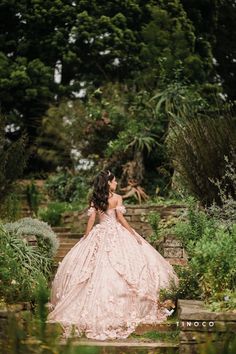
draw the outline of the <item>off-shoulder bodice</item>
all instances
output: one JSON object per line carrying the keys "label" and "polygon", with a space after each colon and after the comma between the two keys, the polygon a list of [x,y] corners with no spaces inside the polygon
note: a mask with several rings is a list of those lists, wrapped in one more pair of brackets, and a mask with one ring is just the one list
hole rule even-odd
{"label": "off-shoulder bodice", "polygon": [[126,213],[126,209],[124,205],[119,205],[121,206],[115,206],[117,207],[107,209],[106,212],[102,212],[96,211],[95,207],[90,207],[87,211],[87,215],[89,216],[94,213],[96,213],[100,216],[99,217],[100,222],[107,220],[111,220],[112,218],[115,222],[116,216],[116,210],[121,212],[122,214]]}

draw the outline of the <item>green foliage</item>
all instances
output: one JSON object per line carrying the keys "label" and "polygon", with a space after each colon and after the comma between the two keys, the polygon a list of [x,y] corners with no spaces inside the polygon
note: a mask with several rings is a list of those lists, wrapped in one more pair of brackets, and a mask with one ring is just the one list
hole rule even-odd
{"label": "green foliage", "polygon": [[38,213],[39,203],[40,205],[41,196],[39,191],[37,187],[34,182],[32,180],[30,185],[27,185],[26,192],[27,201],[30,208],[33,212],[36,217]]}
{"label": "green foliage", "polygon": [[[79,96],[83,88],[87,96],[82,100],[89,101],[91,88],[98,89],[111,82],[125,83],[126,92],[136,91],[135,95],[144,89],[151,90],[161,86],[167,77],[172,81],[176,70],[182,70],[182,77],[186,77],[191,82],[211,82],[213,69],[211,47],[204,51],[196,45],[198,39],[195,33],[195,29],[184,10],[180,0],[159,1],[154,4],[152,0],[142,2],[135,0],[115,2],[109,1],[102,3],[96,0],[88,1],[71,2],[59,0],[56,3],[50,0],[33,2],[29,8],[25,1],[21,0],[16,3],[6,0],[0,6],[0,21],[4,30],[1,41],[0,66],[1,75],[0,84],[0,96],[3,111],[7,116],[7,124],[15,123],[21,132],[25,130],[29,137],[28,151],[31,155],[27,172],[46,169],[52,171],[58,166],[71,165],[71,158],[69,149],[71,140],[66,139],[61,127],[65,127],[62,116],[56,117],[50,110],[49,117],[45,117],[45,113],[51,104],[58,106],[62,98],[73,99]],[[107,147],[102,144],[108,132],[109,140],[116,139],[120,131],[104,124],[103,128],[99,127],[96,135],[88,148],[91,149],[92,143],[101,150]],[[138,136],[134,141],[141,149],[156,148],[155,131],[149,130],[142,136],[142,127],[139,127]],[[84,117],[80,120],[81,125],[87,125]],[[57,72],[60,80],[53,79]],[[15,137],[15,131],[8,134]],[[87,144],[81,144],[85,150]],[[154,127],[159,123],[154,122]],[[98,153],[94,148],[94,154]]]}
{"label": "green foliage", "polygon": [[235,101],[236,97],[235,91],[236,77],[235,71],[236,65],[234,58],[234,54],[236,50],[236,46],[233,34],[235,30],[235,6],[234,2],[225,0],[223,1],[219,1],[218,8],[217,28],[214,34],[216,39],[213,43],[213,52],[218,64],[217,70],[219,74],[222,78],[222,85],[224,89],[230,100]]}
{"label": "green foliage", "polygon": [[20,218],[20,210],[21,202],[18,193],[14,189],[13,185],[11,189],[12,191],[5,196],[0,207],[0,220],[4,222],[5,221],[14,221]]}
{"label": "green foliage", "polygon": [[39,280],[35,290],[35,310],[34,308],[35,314],[35,318],[38,324],[38,333],[40,340],[44,339],[46,335],[46,328],[47,330],[46,322],[48,313],[46,305],[50,296],[50,291],[47,283],[43,277],[42,276]]}
{"label": "green foliage", "polygon": [[[180,0],[184,8],[187,13],[188,17],[193,23],[195,30],[196,40],[195,44],[202,57],[209,57],[209,51],[212,53],[216,61],[215,69],[216,69],[219,76],[218,81],[223,87],[229,98],[233,101],[235,100],[235,80],[236,78],[235,71],[236,62],[233,60],[236,47],[234,38],[235,28],[235,5],[233,1],[225,0],[221,1],[203,0],[205,1],[191,0]],[[208,61],[204,60],[204,66],[208,65]]]}
{"label": "green foliage", "polygon": [[66,123],[63,118],[57,111],[55,115],[56,107],[51,106],[48,110],[46,115],[42,119],[42,123],[38,131],[38,135],[36,139],[36,143],[37,147],[36,151],[37,155],[40,160],[40,165],[43,170],[50,171],[54,171],[59,168],[68,168],[72,167],[72,162],[71,151],[70,151],[72,147],[67,136],[65,132],[67,128]]}
{"label": "green foliage", "polygon": [[[236,164],[235,158],[236,154],[235,148],[236,144],[236,131],[235,118],[230,107],[222,105],[221,108],[210,106],[200,101],[196,106],[194,105],[189,109],[189,100],[192,96],[185,91],[187,104],[184,103],[185,96],[179,99],[183,102],[181,110],[177,109],[175,104],[170,104],[168,113],[171,118],[169,135],[167,141],[167,146],[175,168],[183,178],[185,185],[191,193],[205,205],[209,205],[215,200],[217,204],[220,204],[220,200],[216,186],[210,181],[213,179],[222,179],[225,173],[226,164],[224,158],[226,155],[231,163]],[[226,192],[233,189],[233,185],[228,181]],[[220,106],[220,102],[216,98],[215,103]],[[182,94],[178,90],[176,94]]]}
{"label": "green foliage", "polygon": [[[175,293],[188,298],[192,295],[210,302],[217,297],[217,294],[222,294],[226,291],[233,293],[236,287],[236,244],[235,240],[236,236],[236,229],[235,225],[228,229],[211,217],[192,204],[189,209],[186,216],[184,215],[185,221],[181,221],[174,227],[172,231],[176,236],[180,238],[189,257],[187,268],[181,270],[180,275],[180,282],[179,286]],[[182,271],[184,276],[181,275]],[[193,290],[195,287],[195,293]]]}
{"label": "green foliage", "polygon": [[175,123],[180,125],[184,123],[186,119],[190,119],[200,110],[207,109],[209,106],[208,102],[200,95],[200,87],[192,84],[186,83],[186,80],[180,79],[181,72],[177,71],[175,73],[175,79],[170,82],[168,82],[165,88],[161,90],[158,90],[151,100],[154,100],[156,103],[155,110],[157,115],[165,114],[166,115],[173,119]]}
{"label": "green foliage", "polygon": [[[135,161],[136,165],[134,173],[135,178],[140,182],[144,179],[149,181],[149,174],[156,170],[156,165],[159,166],[166,162],[166,158],[163,146],[163,137],[166,133],[167,123],[163,117],[156,116],[154,111],[155,103],[150,101],[151,96],[150,92],[142,90],[136,93],[136,90],[128,91],[126,85],[115,83],[110,83],[105,85],[94,91],[89,92],[88,97],[86,101],[76,100],[72,102],[64,102],[57,108],[55,107],[54,114],[66,117],[68,124],[66,129],[67,139],[70,140],[71,146],[81,152],[81,159],[86,159],[95,163],[96,168],[110,167],[117,174],[122,175],[122,166],[129,162]],[[124,185],[127,182],[122,179]]]}
{"label": "green foliage", "polygon": [[34,296],[33,311],[25,311],[18,314],[8,312],[8,319],[5,325],[4,336],[0,340],[0,350],[7,354],[20,353],[20,354],[41,352],[60,353],[72,353],[71,339],[67,340],[64,346],[61,345],[60,338],[61,332],[59,324],[52,327],[46,323],[48,313],[47,304],[49,297],[49,290],[48,285],[43,276],[39,276],[37,284],[35,285]]}
{"label": "green foliage", "polygon": [[37,168],[40,169],[39,160],[35,154],[35,137],[41,122],[41,118],[51,102],[55,100],[55,96],[58,91],[66,92],[62,85],[57,85],[54,81],[54,75],[55,63],[68,53],[68,37],[70,30],[73,17],[73,6],[59,0],[56,5],[54,1],[38,2],[33,2],[30,7],[23,1],[21,0],[17,2],[7,1],[2,2],[0,6],[0,22],[2,23],[3,33],[1,40],[0,67],[1,74],[0,87],[0,97],[2,109],[7,116],[7,124],[15,123],[22,131],[27,131],[30,141],[27,147],[27,151],[34,154],[29,161],[29,169],[35,169],[34,163],[38,163]]}
{"label": "green foliage", "polygon": [[218,292],[222,292],[226,290],[236,290],[236,256],[235,258],[236,250],[236,228],[235,226],[231,233],[230,233],[223,229],[218,229],[214,235],[203,234],[200,240],[197,241],[193,250],[193,256],[190,262],[191,266],[199,272],[199,281],[201,289],[205,298],[207,298]]}
{"label": "green foliage", "polygon": [[192,255],[197,241],[201,239],[204,234],[211,239],[215,236],[218,226],[217,222],[212,218],[211,218],[203,211],[198,209],[196,203],[192,201],[187,210],[186,215],[184,214],[180,217],[186,221],[180,219],[180,221],[174,226],[173,231],[176,236],[182,241],[183,246],[186,250],[190,258]]}
{"label": "green foliage", "polygon": [[157,136],[153,133],[150,132],[150,128],[144,127],[143,124],[137,124],[137,121],[130,121],[127,125],[126,129],[120,132],[116,140],[113,140],[108,143],[107,155],[110,156],[114,154],[119,154],[122,152],[126,152],[130,149],[134,155],[138,151],[142,152],[146,151],[148,155],[151,151],[158,144],[156,140]]}
{"label": "green foliage", "polygon": [[48,224],[42,221],[28,217],[17,220],[14,222],[5,224],[4,227],[7,232],[14,237],[18,237],[19,239],[26,238],[26,241],[28,236],[35,236],[37,241],[37,247],[40,251],[46,258],[50,259],[55,255],[57,250],[59,246],[59,243],[56,235]]}
{"label": "green foliage", "polygon": [[142,34],[144,41],[141,52],[141,58],[145,60],[144,79],[140,78],[140,80],[146,80],[153,87],[159,86],[160,78],[164,77],[171,81],[175,78],[175,70],[182,69],[182,76],[193,82],[205,82],[210,75],[212,70],[212,55],[210,49],[204,56],[204,64],[201,57],[203,53],[198,53],[195,46],[196,38],[193,25],[189,20],[184,10],[180,1],[158,1],[158,6],[150,6],[151,20],[143,28]]}
{"label": "green foliage", "polygon": [[231,161],[231,164],[225,155],[225,160],[226,164],[225,173],[221,180],[217,179],[216,181],[212,180],[210,181],[218,188],[218,193],[220,200],[220,206],[213,202],[207,210],[208,213],[225,225],[229,228],[236,223],[236,165],[235,167]]}
{"label": "green foliage", "polygon": [[226,354],[234,354],[236,350],[236,339],[234,333],[228,333],[227,332],[223,339],[219,334],[219,340],[213,341],[209,339],[208,339],[206,344],[202,345],[201,344],[201,348],[199,348],[199,354],[219,354],[217,353]]}
{"label": "green foliage", "polygon": [[40,248],[34,248],[27,245],[24,240],[14,233],[9,232],[1,226],[0,233],[0,266],[1,270],[0,293],[0,297],[4,299],[8,303],[12,303],[22,301],[34,301],[35,297],[35,293],[34,292],[38,282],[38,279],[43,277],[45,280],[50,276],[51,270],[51,259],[43,253]]}
{"label": "green foliage", "polygon": [[182,175],[185,179],[186,184],[188,188],[203,204],[208,205],[215,200],[218,205],[220,202],[217,189],[210,181],[210,179],[222,179],[225,172],[225,165],[224,156],[227,154],[234,165],[236,162],[231,151],[235,149],[236,135],[234,120],[226,116],[224,120],[219,117],[212,118],[208,117],[204,119],[198,117],[192,122],[186,124],[185,129],[178,130],[172,142],[171,150],[176,162],[175,164],[176,168]]}
{"label": "green foliage", "polygon": [[227,310],[225,311],[231,310],[235,310],[236,306],[236,290],[234,291],[225,289],[221,292],[218,292],[212,295],[207,306],[211,311],[216,311],[221,312]]}
{"label": "green foliage", "polygon": [[40,208],[38,214],[40,219],[52,226],[60,226],[61,224],[61,218],[63,213],[68,210],[72,210],[72,206],[69,204],[65,202],[51,202],[50,204],[49,202],[46,208]]}
{"label": "green foliage", "polygon": [[86,198],[88,193],[88,186],[87,182],[86,177],[81,174],[72,174],[69,172],[62,172],[57,174],[49,176],[45,183],[45,187],[50,197],[54,200],[65,202],[79,202],[82,204]]}
{"label": "green foliage", "polygon": [[39,208],[39,214],[40,219],[48,223],[52,226],[57,226],[61,225],[61,221],[62,215],[65,211],[79,210],[84,208],[87,204],[87,199],[89,191],[88,180],[83,173],[77,174],[73,174],[69,171],[65,172],[66,171],[49,176],[45,183],[45,187],[50,198],[51,198],[51,202],[47,203],[47,206]]}
{"label": "green foliage", "polygon": [[[143,340],[148,339],[154,341],[158,341],[169,342],[173,343],[174,342],[178,343],[179,331],[179,329],[176,329],[178,330],[167,332],[150,331],[143,333],[142,335],[138,334],[132,333],[130,337],[132,338],[136,338],[143,339]],[[174,354],[175,349],[171,348],[168,348],[168,354]]]}
{"label": "green foliage", "polygon": [[200,288],[198,280],[198,274],[197,270],[188,265],[186,266],[182,266],[176,265],[175,270],[179,279],[179,284],[178,286],[172,285],[170,288],[166,289],[161,289],[160,294],[160,300],[163,301],[167,299],[172,299],[170,300],[176,301],[179,299],[192,299],[201,300],[202,298],[201,288]]}
{"label": "green foliage", "polygon": [[160,223],[161,218],[159,213],[155,212],[150,212],[148,215],[148,222],[152,228],[153,232],[149,238],[149,242],[152,243],[153,243],[159,240],[160,236],[159,221]]}
{"label": "green foliage", "polygon": [[0,115],[0,157],[1,155],[0,164],[0,186],[1,184],[0,192],[0,197],[1,203],[7,195],[11,192],[11,188],[15,180],[21,176],[22,176],[27,160],[27,156],[25,150],[26,137],[24,136],[20,137],[17,141],[13,142],[6,138],[6,135],[4,129],[5,119]]}

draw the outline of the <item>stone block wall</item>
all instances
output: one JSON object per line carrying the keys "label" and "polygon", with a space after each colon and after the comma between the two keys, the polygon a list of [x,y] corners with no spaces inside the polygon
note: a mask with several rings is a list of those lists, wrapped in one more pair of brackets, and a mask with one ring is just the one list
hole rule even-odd
{"label": "stone block wall", "polygon": [[[153,233],[152,227],[150,225],[148,221],[148,214],[151,212],[156,212],[160,214],[161,219],[167,220],[168,218],[176,216],[185,209],[185,206],[181,205],[162,206],[152,205],[125,205],[126,211],[125,218],[129,223],[140,235],[146,239]],[[180,241],[176,239],[174,235],[169,235],[163,237],[157,242],[153,246],[167,259],[174,264],[186,264],[187,256],[184,250]],[[73,232],[77,232],[83,234],[85,231],[88,218],[87,215],[87,209],[81,212],[67,212],[63,214],[63,225],[71,227]],[[97,216],[96,223],[99,221]]]}
{"label": "stone block wall", "polygon": [[201,352],[205,352],[204,348],[207,341],[214,342],[218,349],[218,353],[223,353],[223,343],[227,336],[235,337],[236,331],[236,313],[232,311],[218,312],[213,312],[207,309],[203,301],[197,300],[192,300],[178,299],[177,306],[178,316],[178,320],[177,324],[180,330],[180,347],[179,354],[198,354]]}
{"label": "stone block wall", "polygon": [[[152,228],[148,222],[148,215],[151,211],[155,211],[160,214],[162,219],[166,219],[169,217],[178,215],[178,211],[184,210],[182,209],[186,208],[182,205],[163,206],[159,206],[153,205],[155,206],[145,205],[141,206],[135,205],[125,205],[126,209],[125,219],[126,219],[134,229],[144,237],[150,236],[152,232]],[[73,211],[75,212],[65,212],[62,217],[64,226],[69,226],[79,232],[84,232],[87,222],[87,209],[81,212]],[[96,224],[98,221],[97,217]]]}

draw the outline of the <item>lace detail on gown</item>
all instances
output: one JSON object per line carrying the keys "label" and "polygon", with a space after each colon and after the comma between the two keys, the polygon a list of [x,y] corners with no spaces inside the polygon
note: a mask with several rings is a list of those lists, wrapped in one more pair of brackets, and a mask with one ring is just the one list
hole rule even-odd
{"label": "lace detail on gown", "polygon": [[[126,209],[124,205],[120,205],[122,206],[116,206],[115,208],[111,208],[106,211],[113,210],[117,210],[124,214],[126,213]],[[89,216],[95,212],[96,212],[96,211],[95,207],[92,207],[92,206],[88,208],[87,212],[87,216]]]}
{"label": "lace detail on gown", "polygon": [[89,216],[95,212],[96,212],[96,211],[95,207],[91,207],[89,208],[88,208],[87,212],[87,216]]}
{"label": "lace detail on gown", "polygon": [[[48,322],[58,322],[62,325],[64,332],[64,337],[69,337],[73,327],[77,336],[84,334],[89,338],[101,340],[120,338],[127,338],[140,323],[154,323],[163,322],[168,316],[166,312],[158,303],[160,289],[170,287],[172,280],[177,285],[179,280],[170,263],[163,258],[161,254],[136,232],[136,236],[142,239],[142,244],[139,244],[134,236],[117,221],[115,209],[125,213],[126,208],[122,205],[115,208],[110,208],[104,213],[99,213],[99,223],[94,226],[86,238],[81,238],[60,263],[52,284],[50,304],[53,309],[48,316]],[[95,212],[95,207],[90,207],[90,213]]]}
{"label": "lace detail on gown", "polygon": [[122,206],[117,206],[115,209],[119,211],[124,214],[126,213],[126,209],[124,205],[120,205]]}

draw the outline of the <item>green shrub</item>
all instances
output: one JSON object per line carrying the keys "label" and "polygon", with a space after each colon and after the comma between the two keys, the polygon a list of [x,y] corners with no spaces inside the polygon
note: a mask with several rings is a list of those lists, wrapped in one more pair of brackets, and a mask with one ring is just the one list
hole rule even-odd
{"label": "green shrub", "polygon": [[193,255],[189,265],[198,272],[199,276],[198,276],[200,287],[205,298],[209,298],[216,293],[226,290],[231,290],[236,289],[236,224],[232,231],[232,232],[222,229],[218,229],[212,237],[209,237],[209,234],[205,233],[196,243],[192,251]]}
{"label": "green shrub", "polygon": [[[185,216],[185,221],[180,221],[173,229],[173,233],[180,238],[189,257],[187,268],[182,271],[187,272],[181,278],[179,286],[176,292],[181,297],[191,298],[191,293],[209,302],[213,298],[219,293],[226,291],[235,291],[236,287],[236,224],[229,229],[208,215],[203,210],[199,210],[196,205],[192,204],[187,212]],[[190,284],[185,282],[189,280]],[[193,288],[196,288],[195,293]]]}
{"label": "green shrub", "polygon": [[33,180],[30,185],[27,186],[26,191],[27,201],[30,208],[37,217],[37,215],[39,206],[41,198],[41,196],[37,187],[34,182]]}
{"label": "green shrub", "polygon": [[177,299],[191,299],[200,300],[201,298],[201,290],[199,286],[198,278],[196,270],[194,269],[190,266],[189,265],[185,266],[176,265],[175,268],[177,274],[179,279],[179,285],[177,286],[173,285],[168,289],[161,289],[160,294],[161,300],[170,299],[174,300],[172,301],[177,301]]}
{"label": "green shrub", "polygon": [[24,239],[13,233],[8,231],[2,226],[0,228],[0,267],[1,271],[0,278],[0,298],[3,298],[6,303],[12,303],[22,301],[35,301],[35,289],[38,283],[38,279],[43,277],[46,282],[51,273],[52,259],[48,257],[43,253],[42,253],[40,248],[28,246]]}
{"label": "green shrub", "polygon": [[[212,183],[217,187],[220,200],[220,206],[213,202],[214,203],[208,207],[207,212],[229,228],[236,222],[236,166],[233,165],[232,162],[230,163],[227,156],[225,156],[226,166],[225,173],[221,180],[217,179],[218,180],[211,180]],[[230,183],[231,188],[228,187]]]}
{"label": "green shrub", "polygon": [[228,290],[226,289],[221,292],[218,292],[212,295],[207,304],[207,307],[212,311],[219,311],[219,312],[227,310],[235,310],[236,306],[236,289],[234,290]]}
{"label": "green shrub", "polygon": [[27,161],[29,156],[26,152],[26,135],[22,135],[19,139],[13,142],[6,138],[5,125],[6,127],[6,118],[0,115],[0,157],[1,155],[0,164],[0,198],[1,204],[5,198],[12,190],[13,183],[20,177],[21,177],[26,166]]}
{"label": "green shrub", "polygon": [[6,221],[13,221],[17,220],[20,216],[20,206],[21,204],[20,199],[18,194],[13,190],[12,192],[6,195],[0,206],[0,218],[3,222]]}
{"label": "green shrub", "polygon": [[38,216],[39,214],[40,219],[46,222],[52,226],[60,226],[61,224],[61,218],[63,213],[68,210],[71,210],[72,208],[69,203],[63,202],[51,202],[50,204],[49,202],[46,208],[40,208],[39,211]]}
{"label": "green shrub", "polygon": [[222,338],[222,334],[218,332],[216,337],[213,342],[210,337],[208,338],[206,343],[204,344],[201,343],[201,345],[199,348],[199,354],[235,354],[236,352],[236,340],[235,333],[231,332],[225,333],[223,337]]}
{"label": "green shrub", "polygon": [[157,212],[150,212],[148,215],[147,220],[148,218],[148,222],[152,228],[153,232],[150,236],[149,238],[149,242],[152,244],[156,242],[160,237],[160,234],[159,223],[161,219],[160,214]]}
{"label": "green shrub", "polygon": [[204,211],[199,209],[195,202],[191,202],[185,214],[182,215],[182,219],[185,219],[179,221],[173,228],[173,232],[182,242],[183,246],[187,252],[190,258],[191,257],[194,247],[197,241],[201,239],[204,234],[209,238],[213,238],[217,230],[218,224],[215,220],[207,215]]}
{"label": "green shrub", "polygon": [[74,175],[70,173],[66,172],[62,172],[55,175],[51,175],[46,182],[45,185],[49,195],[53,200],[64,202],[71,202],[78,201],[82,202],[87,197],[88,191],[88,186],[86,182],[86,178],[81,175]]}
{"label": "green shrub", "polygon": [[57,250],[59,246],[59,242],[56,235],[48,224],[42,221],[28,217],[26,217],[12,223],[8,223],[4,225],[4,229],[11,235],[20,239],[24,238],[26,236],[35,236],[37,240],[37,246],[41,253],[47,257],[51,259],[55,255]]}
{"label": "green shrub", "polygon": [[223,180],[226,166],[224,158],[226,155],[231,163],[236,167],[236,129],[235,118],[228,107],[224,107],[220,110],[214,107],[208,107],[204,112],[201,107],[194,112],[186,106],[186,110],[182,112],[170,112],[171,120],[167,146],[175,168],[182,177],[189,192],[193,195],[204,205],[209,206],[214,200],[218,206],[222,204],[218,192],[218,188],[210,181],[218,179],[222,181],[224,189],[228,192],[234,190],[234,196],[236,196],[236,192],[231,182]]}

